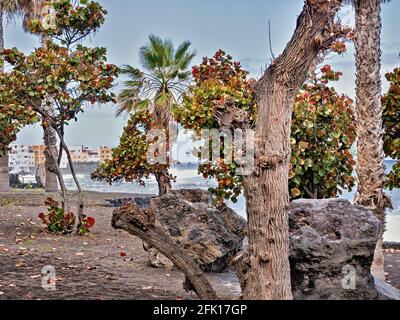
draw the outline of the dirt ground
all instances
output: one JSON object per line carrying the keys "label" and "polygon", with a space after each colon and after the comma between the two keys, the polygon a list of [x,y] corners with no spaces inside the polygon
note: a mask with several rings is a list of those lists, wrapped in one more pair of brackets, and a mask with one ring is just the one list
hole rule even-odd
{"label": "dirt ground", "polygon": [[385,268],[387,279],[386,281],[391,285],[399,289],[400,289],[400,251],[399,247],[396,246],[396,248],[384,249],[385,255]]}
{"label": "dirt ground", "polygon": [[[182,289],[183,277],[180,272],[163,269],[155,269],[148,266],[146,254],[139,239],[123,231],[111,229],[111,219],[113,209],[104,199],[129,198],[133,194],[106,194],[91,192],[85,193],[86,214],[95,218],[96,222],[91,234],[85,237],[74,235],[67,236],[51,235],[44,230],[37,215],[46,208],[40,206],[47,196],[41,191],[15,191],[11,194],[1,195],[0,201],[0,300],[17,299],[58,299],[126,299],[133,300],[148,299],[167,300],[196,299],[195,294],[186,292]],[[236,299],[240,293],[237,278],[233,273],[207,275],[220,297],[227,299]],[[385,249],[387,278],[390,284],[400,289],[400,247]],[[56,286],[54,291],[45,291],[42,287],[42,268],[46,266],[53,266],[55,270]],[[77,195],[72,195],[72,206]]]}
{"label": "dirt ground", "polygon": [[[54,236],[43,230],[38,214],[45,209],[37,204],[43,204],[45,196],[42,192],[26,191],[0,197],[0,278],[0,299],[131,299],[196,299],[195,294],[186,292],[182,289],[183,277],[180,272],[163,269],[155,269],[148,266],[147,257],[140,240],[123,231],[111,229],[112,207],[107,207],[104,199],[132,197],[132,195],[116,194],[86,193],[86,214],[95,218],[96,223],[89,236]],[[233,273],[207,275],[220,296],[232,300],[239,292],[239,285]],[[56,291],[45,291],[42,287],[42,269],[46,266],[55,266]]]}

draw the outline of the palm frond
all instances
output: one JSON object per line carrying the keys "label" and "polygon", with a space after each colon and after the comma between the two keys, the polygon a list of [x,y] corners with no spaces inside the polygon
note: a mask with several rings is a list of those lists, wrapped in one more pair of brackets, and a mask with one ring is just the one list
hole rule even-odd
{"label": "palm frond", "polygon": [[159,121],[164,124],[171,119],[171,106],[175,103],[177,103],[186,90],[191,74],[190,65],[196,54],[196,51],[190,52],[189,48],[191,44],[188,40],[181,44],[175,49],[173,42],[168,39],[163,39],[155,35],[150,35],[148,44],[140,48],[139,54],[140,62],[145,72],[131,66],[126,65],[121,68],[121,74],[127,76],[127,80],[124,83],[124,88],[118,96],[118,101],[119,107],[117,113],[119,115],[125,112],[135,112],[139,106],[147,105],[147,107],[152,109]]}

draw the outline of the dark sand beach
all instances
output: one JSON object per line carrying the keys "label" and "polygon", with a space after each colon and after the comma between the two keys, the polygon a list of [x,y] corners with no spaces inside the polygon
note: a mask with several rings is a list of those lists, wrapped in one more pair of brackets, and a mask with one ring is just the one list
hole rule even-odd
{"label": "dark sand beach", "polygon": [[[86,214],[95,218],[96,222],[91,234],[87,236],[67,235],[69,236],[51,235],[44,230],[37,215],[45,208],[39,206],[45,199],[45,194],[39,191],[16,191],[12,194],[2,195],[0,201],[0,216],[3,222],[0,227],[0,299],[197,299],[195,294],[185,292],[182,288],[184,277],[179,271],[168,270],[164,268],[155,269],[148,266],[146,254],[139,239],[123,231],[111,229],[111,219],[113,208],[108,206],[104,199],[132,197],[132,194],[108,194],[89,192],[85,193]],[[231,273],[207,275],[220,296],[227,299],[233,299],[239,295],[237,277]],[[56,290],[48,292],[43,289],[41,271],[47,265],[54,266],[56,271]],[[71,199],[71,205],[75,204],[76,194]]]}

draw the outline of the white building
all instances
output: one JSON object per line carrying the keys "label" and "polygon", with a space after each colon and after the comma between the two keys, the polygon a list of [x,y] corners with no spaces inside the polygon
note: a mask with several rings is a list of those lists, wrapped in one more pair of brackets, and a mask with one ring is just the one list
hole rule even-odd
{"label": "white building", "polygon": [[27,145],[23,145],[11,144],[11,149],[9,153],[9,169],[11,173],[30,173],[34,172],[35,168],[35,155],[31,147]]}

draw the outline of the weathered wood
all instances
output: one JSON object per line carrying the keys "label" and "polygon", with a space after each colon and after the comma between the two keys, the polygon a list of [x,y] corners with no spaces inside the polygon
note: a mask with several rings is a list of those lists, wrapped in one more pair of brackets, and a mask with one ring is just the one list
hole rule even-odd
{"label": "weathered wood", "polygon": [[187,290],[192,290],[197,294],[200,299],[207,300],[216,300],[217,296],[214,290],[200,268],[195,262],[183,249],[176,245],[158,224],[152,207],[145,209],[140,209],[136,204],[128,204],[114,211],[112,221],[113,228],[118,229],[122,229],[131,234],[136,236],[154,248],[170,260],[183,272],[186,277],[184,287]]}

